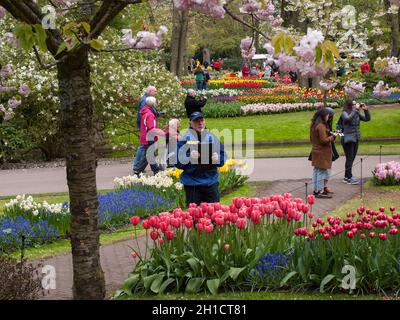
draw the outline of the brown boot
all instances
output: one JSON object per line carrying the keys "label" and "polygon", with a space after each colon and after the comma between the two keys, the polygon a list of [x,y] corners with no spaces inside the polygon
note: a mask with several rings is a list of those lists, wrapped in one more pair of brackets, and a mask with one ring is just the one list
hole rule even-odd
{"label": "brown boot", "polygon": [[328,194],[332,194],[335,193],[331,191],[328,187],[324,187],[324,193]]}

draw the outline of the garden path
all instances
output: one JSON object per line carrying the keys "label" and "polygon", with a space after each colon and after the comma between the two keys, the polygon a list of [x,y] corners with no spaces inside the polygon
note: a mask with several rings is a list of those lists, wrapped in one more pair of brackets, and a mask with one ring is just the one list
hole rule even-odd
{"label": "garden path", "polygon": [[[130,246],[136,248],[136,242],[132,239],[100,247],[101,264],[105,274],[107,297],[111,297],[114,291],[119,288],[128,275],[134,268],[135,262],[131,255],[131,251]],[[72,259],[72,254],[54,257],[41,261],[36,261],[35,263],[41,262],[44,265],[51,265],[55,267],[56,273],[56,289],[48,291],[42,299],[72,299],[72,284],[73,280]],[[333,199],[317,199],[313,207],[313,211],[316,216],[320,216],[327,212],[336,208],[338,204],[342,203],[355,196],[360,192],[360,186],[351,186],[343,184],[340,179],[335,179],[330,182],[330,188],[335,191]],[[262,196],[274,194],[282,194],[291,190],[294,197],[300,197],[304,199],[305,195],[305,183],[310,181],[306,179],[300,180],[283,180],[277,181],[264,185],[261,183],[257,184],[257,196]],[[140,237],[138,242],[142,252],[144,252],[145,244],[145,237]]]}
{"label": "garden path", "polygon": [[[68,190],[66,178],[66,171],[65,167],[57,167],[55,168],[40,168],[9,170],[0,170],[0,196],[10,196],[20,194],[32,194],[67,192]],[[254,159],[254,169],[250,176],[250,181],[273,181],[291,179],[306,179],[312,176],[312,168],[310,162],[305,158],[271,158],[267,159]],[[118,162],[105,165],[99,165],[97,169],[97,185],[99,190],[114,189],[113,178],[125,176],[132,174],[131,162],[122,163]],[[371,172],[379,161],[379,156],[367,156],[364,162],[363,171],[365,177],[371,177]],[[345,158],[341,157],[334,163],[332,174],[336,174],[344,169]],[[392,156],[382,156],[382,161],[385,162],[393,160],[400,161],[400,155],[394,155]],[[354,176],[360,177],[360,164],[355,166]],[[360,157],[356,157],[355,163],[359,162]],[[246,160],[251,168],[251,160]]]}

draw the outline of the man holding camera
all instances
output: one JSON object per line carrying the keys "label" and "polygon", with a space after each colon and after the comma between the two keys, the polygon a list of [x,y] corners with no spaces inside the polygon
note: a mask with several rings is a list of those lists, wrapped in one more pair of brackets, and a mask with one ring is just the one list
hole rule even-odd
{"label": "man holding camera", "polygon": [[201,100],[196,100],[196,91],[192,89],[189,89],[188,92],[185,102],[185,107],[188,119],[189,117],[190,119],[191,114],[195,112],[201,112],[201,110],[207,102],[207,98],[206,97],[199,99]]}
{"label": "man holding camera", "polygon": [[183,140],[178,142],[178,162],[176,167],[183,170],[180,180],[184,187],[186,198],[186,204],[188,208],[190,203],[194,203],[198,205],[203,202],[212,203],[220,202],[219,183],[219,178],[218,167],[222,167],[225,162],[226,156],[223,145],[216,136],[206,129],[204,115],[200,112],[195,112],[190,115],[190,126]]}

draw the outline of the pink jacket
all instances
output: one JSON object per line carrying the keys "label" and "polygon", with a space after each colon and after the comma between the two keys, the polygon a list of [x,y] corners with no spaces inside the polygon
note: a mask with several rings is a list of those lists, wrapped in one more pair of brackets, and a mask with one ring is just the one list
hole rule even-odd
{"label": "pink jacket", "polygon": [[[160,136],[164,136],[167,134],[162,130],[158,128],[157,127],[156,120],[156,116],[155,115],[150,107],[146,105],[141,109],[140,114],[141,118],[140,129],[140,144],[147,145],[148,141],[146,140],[146,136],[148,132],[152,131],[154,135]],[[157,137],[153,140],[157,141]]]}

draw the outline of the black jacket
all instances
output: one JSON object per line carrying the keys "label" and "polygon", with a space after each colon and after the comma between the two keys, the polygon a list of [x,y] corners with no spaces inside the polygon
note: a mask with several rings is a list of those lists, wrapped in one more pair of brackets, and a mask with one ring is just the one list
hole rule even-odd
{"label": "black jacket", "polygon": [[185,107],[188,119],[192,113],[195,112],[201,112],[201,108],[207,103],[207,100],[206,99],[200,100],[196,100],[195,97],[189,96],[189,94],[186,98],[185,103]]}

